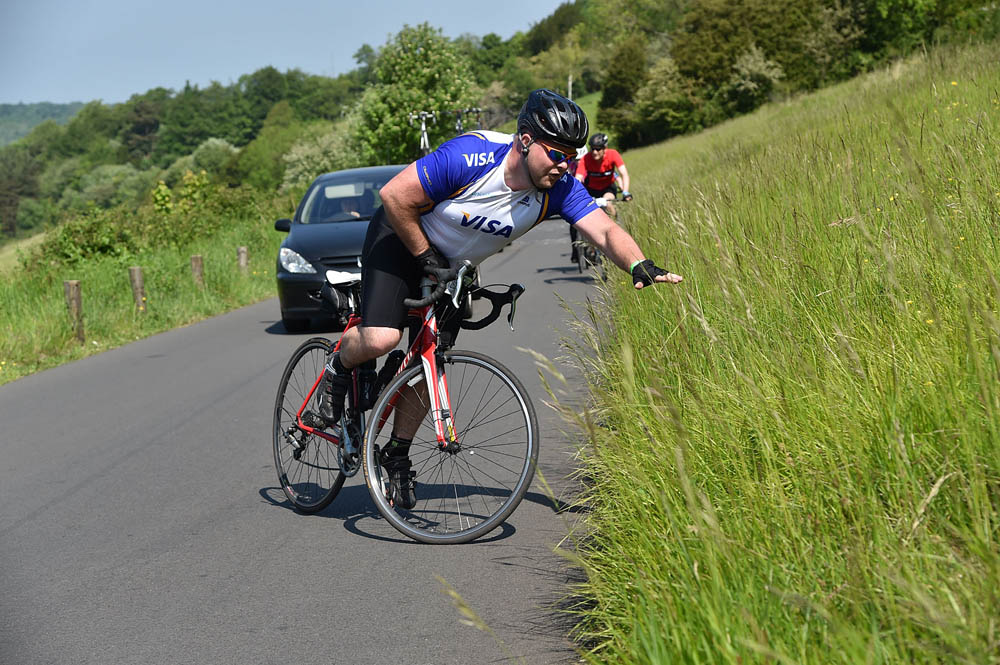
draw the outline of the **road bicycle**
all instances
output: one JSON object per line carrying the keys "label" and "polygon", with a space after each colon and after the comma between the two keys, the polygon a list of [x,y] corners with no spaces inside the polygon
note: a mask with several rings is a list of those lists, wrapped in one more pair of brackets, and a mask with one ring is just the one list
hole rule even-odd
{"label": "road bicycle", "polygon": [[[578,272],[582,273],[587,269],[592,267],[598,270],[602,280],[607,278],[607,270],[604,257],[600,250],[588,241],[571,226],[571,242],[575,250],[573,256],[578,267]],[[595,204],[604,209],[611,215],[615,212],[610,201],[601,197],[594,197]]]}
{"label": "road bicycle", "polygon": [[581,238],[573,242],[577,249],[576,256],[576,261],[578,268],[578,272],[583,273],[585,269],[592,267],[599,271],[602,279],[606,279],[606,268],[604,265],[604,258],[599,249],[586,240]]}
{"label": "road bicycle", "polygon": [[469,107],[471,108],[459,109],[451,111],[456,114],[456,122],[455,127],[456,135],[461,135],[465,131],[464,127],[463,116],[468,115],[476,115],[477,129],[482,129],[482,109],[477,107]]}
{"label": "road bicycle", "polygon": [[[409,351],[393,350],[376,373],[374,361],[354,370],[342,419],[337,427],[325,428],[319,412],[327,359],[340,345],[322,337],[307,340],[295,350],[282,375],[275,404],[273,431],[273,452],[281,489],[296,510],[312,514],[326,508],[336,497],[346,479],[362,469],[367,488],[380,514],[402,534],[424,543],[462,543],[478,538],[498,527],[519,505],[533,477],[538,454],[538,427],[534,408],[522,383],[509,369],[483,353],[452,349],[459,329],[479,330],[494,322],[509,304],[508,324],[512,331],[516,302],[525,287],[512,283],[503,292],[480,288],[480,295],[491,303],[491,312],[479,320],[463,319],[460,312],[463,293],[471,287],[471,266],[465,262],[454,280],[438,284],[424,279],[421,299],[405,301],[414,320]],[[409,451],[415,483],[416,505],[408,509],[394,503],[384,463],[395,416],[420,423]],[[344,332],[361,322],[353,313]]]}
{"label": "road bicycle", "polygon": [[437,120],[437,114],[433,111],[421,111],[417,112],[411,112],[408,117],[411,127],[416,119],[420,119],[420,155],[425,156],[431,152],[429,137],[427,130],[427,121],[429,120],[435,124]]}

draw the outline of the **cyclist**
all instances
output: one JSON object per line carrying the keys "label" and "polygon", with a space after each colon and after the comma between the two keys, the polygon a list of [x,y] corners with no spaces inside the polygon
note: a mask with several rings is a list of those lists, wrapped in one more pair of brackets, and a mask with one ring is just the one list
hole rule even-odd
{"label": "cyclist", "polygon": [[[408,312],[403,298],[420,298],[419,284],[425,275],[440,281],[454,278],[452,267],[467,259],[475,266],[544,219],[550,211],[560,214],[631,276],[636,290],[658,282],[678,283],[683,277],[664,270],[645,257],[631,236],[606,216],[580,184],[567,173],[567,162],[585,143],[589,128],[586,115],[574,102],[545,88],[532,91],[520,112],[515,136],[491,131],[472,131],[447,141],[435,151],[410,164],[380,190],[382,204],[371,220],[362,252],[361,324],[342,335],[340,350],[329,358],[320,413],[330,427],[340,421],[351,369],[390,352],[400,343]],[[398,409],[384,463],[394,501],[405,509],[415,506],[414,482],[408,452],[422,414],[407,414]]]}
{"label": "cyclist", "polygon": [[[589,194],[596,199],[614,200],[620,191],[625,201],[629,201],[633,198],[629,190],[630,182],[628,172],[620,153],[616,150],[607,148],[608,138],[605,133],[595,133],[589,140],[590,150],[579,160],[573,174],[584,186]],[[577,262],[577,235],[575,225],[571,225],[570,230],[572,248],[571,253],[571,262]],[[610,215],[615,216],[614,207],[604,204]]]}

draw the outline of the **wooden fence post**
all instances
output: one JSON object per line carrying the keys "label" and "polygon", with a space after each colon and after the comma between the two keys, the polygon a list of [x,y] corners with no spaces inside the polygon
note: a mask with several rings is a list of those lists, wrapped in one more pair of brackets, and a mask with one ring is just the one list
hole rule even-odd
{"label": "wooden fence post", "polygon": [[75,331],[75,335],[78,341],[82,344],[85,340],[82,317],[82,300],[80,280],[66,280],[64,283],[64,293],[71,320]]}
{"label": "wooden fence post", "polygon": [[202,255],[191,255],[191,268],[194,281],[198,287],[204,287],[203,268],[203,259]]}
{"label": "wooden fence post", "polygon": [[133,266],[129,268],[129,276],[132,290],[136,306],[140,312],[146,312],[146,299],[144,291],[144,283],[142,269],[140,266]]}
{"label": "wooden fence post", "polygon": [[241,272],[245,276],[248,272],[248,248],[245,246],[240,246],[237,251],[238,259],[238,265]]}

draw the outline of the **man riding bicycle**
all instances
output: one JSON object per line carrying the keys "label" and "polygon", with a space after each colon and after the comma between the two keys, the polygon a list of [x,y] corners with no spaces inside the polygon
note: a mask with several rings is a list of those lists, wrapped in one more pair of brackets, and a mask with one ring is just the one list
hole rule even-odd
{"label": "man riding bicycle", "polygon": [[[637,290],[658,282],[678,283],[683,277],[661,269],[644,256],[630,235],[609,219],[577,181],[567,174],[568,161],[585,142],[590,127],[585,114],[574,102],[545,88],[532,91],[520,112],[515,136],[489,131],[473,131],[447,141],[436,150],[410,164],[380,190],[382,205],[372,217],[362,252],[361,324],[347,331],[341,339],[340,350],[329,358],[320,414],[330,427],[340,421],[352,368],[391,352],[400,342],[408,313],[404,298],[420,298],[420,282],[426,275],[440,282],[455,278],[453,267],[468,259],[475,266],[553,213],[559,214],[630,275]],[[416,505],[408,450],[422,414],[397,413],[384,465],[388,474],[394,501],[406,509]]]}
{"label": "man riding bicycle", "polygon": [[[589,140],[590,149],[577,163],[572,175],[583,184],[587,191],[612,218],[616,216],[614,206],[609,203],[616,198],[618,193],[622,193],[623,200],[629,201],[633,198],[629,190],[630,181],[628,171],[618,150],[607,148],[608,138],[605,133],[595,133]],[[577,234],[575,225],[571,225],[570,232],[572,247],[571,262],[577,262]]]}

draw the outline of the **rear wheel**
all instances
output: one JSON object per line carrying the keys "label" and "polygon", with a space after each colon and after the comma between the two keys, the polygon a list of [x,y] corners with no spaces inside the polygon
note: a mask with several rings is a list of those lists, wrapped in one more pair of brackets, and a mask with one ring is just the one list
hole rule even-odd
{"label": "rear wheel", "polygon": [[[299,427],[296,415],[316,381],[323,374],[327,355],[331,349],[331,342],[323,338],[311,338],[296,349],[284,370],[276,398],[273,420],[273,449],[275,465],[280,485],[286,497],[299,512],[314,513],[327,507],[339,493],[345,478],[339,467],[336,445],[320,436],[308,433]],[[317,387],[302,413],[302,421],[311,427],[320,426],[318,414],[321,387]]]}
{"label": "rear wheel", "polygon": [[[372,411],[365,440],[363,466],[366,484],[381,515],[400,532],[423,543],[464,543],[494,530],[512,513],[522,499],[532,479],[538,455],[538,428],[534,409],[522,384],[504,366],[487,356],[470,351],[453,351],[442,354],[452,402],[452,415],[457,444],[450,450],[442,450],[436,438],[433,419],[428,408],[428,392],[422,366],[418,363],[398,375],[380,395]],[[384,463],[395,416],[402,410],[422,415],[408,455],[415,484],[416,504],[409,509],[395,503]],[[391,411],[396,412],[384,419],[379,415]]]}

